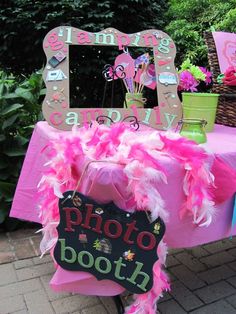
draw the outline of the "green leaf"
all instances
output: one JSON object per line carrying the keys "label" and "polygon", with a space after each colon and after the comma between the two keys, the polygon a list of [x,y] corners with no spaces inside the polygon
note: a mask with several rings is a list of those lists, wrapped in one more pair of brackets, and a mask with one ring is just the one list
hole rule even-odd
{"label": "green leaf", "polygon": [[9,170],[7,169],[1,169],[0,174],[0,180],[2,180],[6,181],[6,178],[7,180],[10,176]]}
{"label": "green leaf", "polygon": [[29,142],[29,139],[24,137],[20,135],[18,135],[15,137],[15,141],[16,140],[18,145],[22,146]]}
{"label": "green leaf", "polygon": [[181,68],[181,70],[189,70],[192,65],[192,63],[191,63],[189,58],[188,58],[182,63]]}
{"label": "green leaf", "polygon": [[10,204],[5,202],[6,201],[1,201],[0,204],[0,224],[3,223],[7,216],[10,210]]}
{"label": "green leaf", "polygon": [[20,156],[24,156],[26,152],[26,148],[22,147],[17,147],[11,146],[4,150],[5,155],[10,156],[8,157]]}
{"label": "green leaf", "polygon": [[16,185],[11,183],[3,182],[5,181],[0,181],[0,194],[3,198],[12,200]]}
{"label": "green leaf", "polygon": [[13,93],[9,93],[7,94],[2,96],[3,99],[15,99],[20,97],[16,94],[14,93]]}
{"label": "green leaf", "polygon": [[17,166],[16,164],[13,168],[12,166],[8,172],[8,176],[10,174],[12,176],[16,178],[20,177],[19,176],[20,170]]}
{"label": "green leaf", "polygon": [[3,142],[6,138],[6,136],[2,134],[0,134],[0,142]]}
{"label": "green leaf", "polygon": [[4,115],[5,115],[18,109],[23,107],[23,105],[21,104],[16,104],[18,103],[7,106],[5,109],[2,110],[1,114]]}
{"label": "green leaf", "polygon": [[18,97],[20,97],[32,103],[34,99],[34,97],[32,93],[28,90],[24,88],[19,87],[19,89],[18,87],[15,91],[16,95],[18,95]]}
{"label": "green leaf", "polygon": [[191,65],[193,66],[190,67],[190,71],[196,80],[205,81],[206,75],[202,72],[198,66]]}
{"label": "green leaf", "polygon": [[29,140],[26,138],[19,135],[18,135],[13,138],[9,139],[7,143],[5,143],[5,148],[3,149],[3,153],[8,156],[12,157],[17,156],[21,156],[25,155],[26,149],[25,145]]}
{"label": "green leaf", "polygon": [[40,96],[42,96],[46,95],[46,93],[47,89],[45,88],[44,88],[40,90]]}
{"label": "green leaf", "polygon": [[0,169],[4,169],[8,166],[8,162],[6,162],[3,158],[3,156],[0,156]]}
{"label": "green leaf", "polygon": [[17,114],[14,115],[5,120],[4,121],[2,125],[2,128],[3,130],[10,126],[12,126],[19,116],[18,112]]}

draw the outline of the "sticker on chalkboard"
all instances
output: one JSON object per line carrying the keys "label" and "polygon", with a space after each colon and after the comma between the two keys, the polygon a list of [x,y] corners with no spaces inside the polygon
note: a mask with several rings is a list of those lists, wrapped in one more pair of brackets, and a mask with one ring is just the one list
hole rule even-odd
{"label": "sticker on chalkboard", "polygon": [[116,206],[113,202],[102,205],[78,192],[71,191],[67,191],[59,201],[60,222],[57,228],[58,232],[58,239],[54,251],[54,257],[58,264],[64,269],[72,271],[86,271],[94,275],[98,280],[109,279],[119,284],[132,293],[140,294],[145,293],[151,289],[153,285],[153,265],[158,260],[157,249],[159,243],[163,237],[165,230],[164,222],[159,218],[152,222],[148,218],[148,213],[143,211],[137,211],[128,215],[127,212]]}

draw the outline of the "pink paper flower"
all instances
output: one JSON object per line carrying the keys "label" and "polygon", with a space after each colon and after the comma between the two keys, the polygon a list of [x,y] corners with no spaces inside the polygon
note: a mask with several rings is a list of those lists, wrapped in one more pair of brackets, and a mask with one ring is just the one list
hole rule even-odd
{"label": "pink paper flower", "polygon": [[205,92],[207,88],[209,88],[212,81],[212,75],[210,71],[209,71],[204,67],[197,66],[192,64],[189,58],[184,61],[180,67],[179,74],[180,72],[180,81],[178,89],[180,91],[187,91],[194,92],[198,91]]}
{"label": "pink paper flower", "polygon": [[197,91],[197,87],[199,83],[198,82],[188,70],[187,70],[180,72],[180,80],[179,85],[178,87],[179,91],[190,91],[192,92]]}
{"label": "pink paper flower", "polygon": [[199,67],[202,72],[206,75],[205,81],[206,85],[209,85],[212,81],[212,75],[210,71],[209,71],[204,67]]}

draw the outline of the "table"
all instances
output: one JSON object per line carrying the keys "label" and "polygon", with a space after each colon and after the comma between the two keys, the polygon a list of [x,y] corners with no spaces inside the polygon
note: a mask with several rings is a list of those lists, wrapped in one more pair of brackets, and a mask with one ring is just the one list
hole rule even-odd
{"label": "table", "polygon": [[[163,195],[166,202],[166,206],[169,210],[170,216],[165,239],[169,247],[175,248],[186,247],[190,247],[218,240],[229,236],[233,205],[233,198],[229,199],[225,202],[217,206],[217,214],[212,224],[207,228],[199,228],[193,225],[191,218],[179,219],[178,210],[183,200],[182,181],[183,174],[181,168],[176,162],[168,160],[168,167],[169,171],[168,184],[160,187],[161,194]],[[42,152],[48,141],[58,137],[62,132],[49,126],[46,122],[39,122],[36,126],[31,139],[16,190],[10,214],[13,217],[40,223],[37,211],[35,207],[35,200],[37,192],[37,188],[46,160],[45,156]],[[227,127],[220,125],[216,125],[214,132],[207,134],[208,140],[206,147],[207,150],[217,155],[233,168],[236,169],[236,128]],[[172,196],[167,198],[168,193],[172,190]],[[100,175],[106,177],[103,172]],[[109,198],[102,201],[110,201]],[[222,219],[217,219],[220,215]]]}
{"label": "table", "polygon": [[[183,175],[183,170],[176,161],[168,159],[162,161],[168,163],[168,185],[163,184],[158,187],[160,193],[164,199],[170,215],[169,221],[166,225],[166,232],[164,240],[170,248],[190,247],[218,240],[227,237],[231,236],[231,223],[233,208],[233,196],[216,207],[217,211],[213,221],[209,227],[198,227],[192,223],[191,217],[180,220],[179,215],[179,209],[184,199],[182,187]],[[38,122],[32,136],[16,190],[10,215],[13,217],[41,223],[35,205],[37,186],[42,174],[44,164],[47,160],[42,152],[49,140],[57,139],[62,132],[49,126],[46,122]],[[93,289],[91,289],[91,275],[85,272],[69,272],[62,269],[58,269],[51,283],[55,290],[63,290],[74,291],[73,287],[76,281],[79,281],[77,292],[84,294],[98,294],[98,288],[100,295],[113,295],[121,293],[124,289],[115,283],[112,287],[111,283],[104,280],[100,282],[93,281]],[[204,145],[208,151],[218,156],[234,169],[236,170],[236,128],[230,128],[216,124],[214,132],[207,134],[208,142]],[[117,197],[117,200],[121,202],[118,206],[122,208],[122,191],[116,191],[113,189],[117,176],[107,176],[106,168],[101,166],[98,173],[100,188],[106,189],[106,194],[99,200],[103,202],[108,202]],[[93,197],[93,187],[86,187],[90,189],[90,197]],[[109,180],[113,180],[114,185],[110,184]],[[233,235],[236,235],[236,230],[233,230]],[[60,282],[60,286],[56,287],[58,282]]]}

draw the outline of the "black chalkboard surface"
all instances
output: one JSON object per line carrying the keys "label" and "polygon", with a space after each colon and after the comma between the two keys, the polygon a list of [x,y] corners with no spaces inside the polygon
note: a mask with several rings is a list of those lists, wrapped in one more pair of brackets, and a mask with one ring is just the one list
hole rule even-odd
{"label": "black chalkboard surface", "polygon": [[68,191],[63,194],[63,198],[59,200],[60,220],[58,227],[58,239],[54,251],[54,256],[57,262],[62,268],[73,271],[86,271],[94,275],[98,280],[109,279],[118,283],[130,292],[139,294],[147,292],[152,288],[153,282],[153,265],[158,258],[157,253],[157,247],[163,236],[165,231],[165,226],[163,221],[159,218],[151,223],[148,218],[148,212],[142,211],[138,211],[130,213],[119,208],[114,203],[100,204],[78,192]]}

